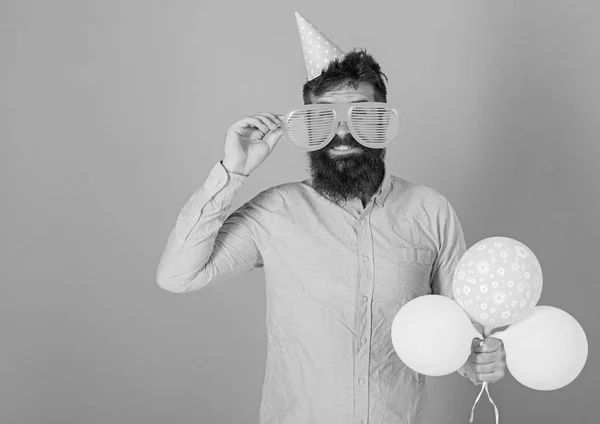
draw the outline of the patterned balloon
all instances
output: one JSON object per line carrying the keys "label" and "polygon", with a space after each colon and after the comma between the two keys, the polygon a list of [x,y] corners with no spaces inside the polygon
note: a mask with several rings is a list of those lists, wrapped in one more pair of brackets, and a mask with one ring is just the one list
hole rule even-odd
{"label": "patterned balloon", "polygon": [[534,253],[525,245],[513,239],[504,237],[490,237],[480,241],[468,249],[458,263],[453,276],[453,290],[455,299],[473,321],[483,325],[485,336],[495,328],[509,325],[525,317],[536,305],[541,295],[543,280],[541,267]]}

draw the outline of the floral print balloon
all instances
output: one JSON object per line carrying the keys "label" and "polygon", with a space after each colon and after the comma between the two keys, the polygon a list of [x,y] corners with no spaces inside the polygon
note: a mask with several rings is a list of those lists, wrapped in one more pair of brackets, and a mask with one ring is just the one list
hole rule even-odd
{"label": "floral print balloon", "polygon": [[541,294],[543,283],[542,271],[538,259],[528,247],[516,240],[504,237],[491,237],[480,241],[468,249],[458,263],[453,276],[453,290],[454,298],[474,322],[482,324],[486,336],[495,328],[509,325],[523,318],[536,306]]}

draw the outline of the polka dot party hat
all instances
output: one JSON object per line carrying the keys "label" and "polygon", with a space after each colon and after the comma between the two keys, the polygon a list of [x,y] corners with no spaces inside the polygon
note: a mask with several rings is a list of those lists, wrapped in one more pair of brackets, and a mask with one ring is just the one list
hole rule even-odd
{"label": "polka dot party hat", "polygon": [[329,62],[335,59],[341,59],[345,53],[336,45],[328,39],[325,35],[296,11],[296,19],[303,50],[306,65],[307,79],[311,80],[319,76],[322,70],[327,66]]}

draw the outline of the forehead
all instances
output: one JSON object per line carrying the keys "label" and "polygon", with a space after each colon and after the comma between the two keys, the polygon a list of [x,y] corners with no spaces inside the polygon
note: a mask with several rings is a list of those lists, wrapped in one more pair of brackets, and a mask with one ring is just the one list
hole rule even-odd
{"label": "forehead", "polygon": [[330,90],[317,97],[315,97],[313,103],[350,103],[354,102],[367,101],[371,102],[375,101],[375,90],[372,84],[364,82],[361,82],[356,88],[344,85],[340,87]]}

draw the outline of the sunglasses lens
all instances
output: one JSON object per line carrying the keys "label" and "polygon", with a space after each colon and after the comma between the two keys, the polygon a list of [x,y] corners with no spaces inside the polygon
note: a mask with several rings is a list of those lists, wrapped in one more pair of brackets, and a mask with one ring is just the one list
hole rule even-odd
{"label": "sunglasses lens", "polygon": [[321,109],[315,110],[306,109],[296,111],[289,117],[286,127],[286,135],[292,143],[301,148],[307,150],[315,150],[323,146],[328,140],[332,132],[335,119],[335,115],[333,109]]}
{"label": "sunglasses lens", "polygon": [[399,132],[400,124],[400,120],[397,114],[390,108],[383,106],[365,106],[357,105],[352,108],[350,116],[351,124],[356,136],[369,147],[374,148],[380,148],[390,143]]}

